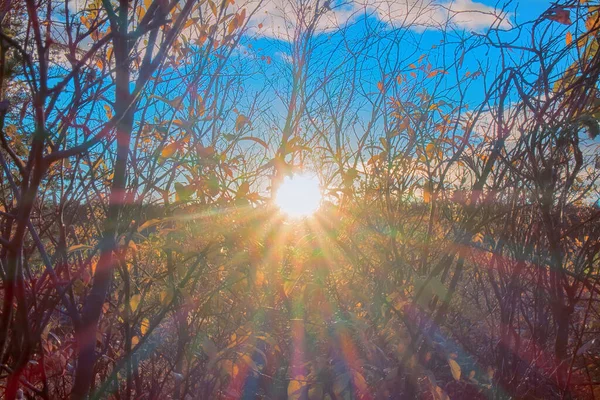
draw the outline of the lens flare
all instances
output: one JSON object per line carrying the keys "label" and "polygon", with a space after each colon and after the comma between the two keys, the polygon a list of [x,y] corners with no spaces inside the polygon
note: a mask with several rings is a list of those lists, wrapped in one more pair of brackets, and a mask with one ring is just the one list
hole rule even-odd
{"label": "lens flare", "polygon": [[322,196],[318,179],[315,177],[307,175],[298,175],[291,177],[285,177],[283,182],[276,193],[275,203],[283,213],[289,216],[298,218],[310,216],[319,208],[321,202]]}

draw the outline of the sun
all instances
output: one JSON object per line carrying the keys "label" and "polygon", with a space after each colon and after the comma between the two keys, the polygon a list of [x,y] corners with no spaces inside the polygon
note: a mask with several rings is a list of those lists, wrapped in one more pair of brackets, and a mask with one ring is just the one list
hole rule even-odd
{"label": "sun", "polygon": [[290,177],[285,177],[283,182],[277,192],[275,199],[275,203],[283,213],[291,217],[301,218],[309,216],[316,212],[320,205],[322,197],[319,182],[317,178],[309,175],[297,175]]}

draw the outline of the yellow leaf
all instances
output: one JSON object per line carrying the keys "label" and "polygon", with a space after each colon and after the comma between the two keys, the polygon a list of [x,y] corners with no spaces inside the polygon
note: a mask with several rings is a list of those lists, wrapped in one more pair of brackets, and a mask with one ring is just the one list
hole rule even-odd
{"label": "yellow leaf", "polygon": [[211,10],[216,17],[218,15],[217,8],[215,4],[212,0],[208,0],[208,3],[211,9]]}
{"label": "yellow leaf", "polygon": [[172,143],[164,147],[161,153],[161,157],[166,158],[170,157],[171,156],[176,152],[178,148],[178,144],[176,143]]}
{"label": "yellow leaf", "polygon": [[484,235],[482,233],[478,233],[474,236],[473,241],[473,242],[478,243],[482,243],[484,238]]}
{"label": "yellow leaf", "polygon": [[130,300],[129,304],[132,312],[135,312],[138,307],[141,300],[141,296],[140,294],[136,294],[130,298]]}
{"label": "yellow leaf", "polygon": [[68,255],[69,254],[76,251],[84,250],[89,249],[93,249],[93,247],[88,245],[80,244],[76,245],[70,246],[67,250]]}
{"label": "yellow leaf", "polygon": [[302,398],[303,389],[304,389],[306,385],[303,381],[305,378],[301,375],[296,377],[297,379],[290,380],[287,391],[288,399],[293,400]]}
{"label": "yellow leaf", "polygon": [[429,158],[431,159],[432,158],[434,153],[435,147],[433,143],[429,143],[426,147],[426,153],[428,157]]}
{"label": "yellow leaf", "polygon": [[113,115],[110,106],[105,104],[103,108],[104,108],[105,112],[106,115],[108,119],[111,119]]}
{"label": "yellow leaf", "polygon": [[169,291],[163,290],[165,291],[161,291],[160,296],[160,300],[161,304],[166,305],[168,305],[172,299],[172,293]]}
{"label": "yellow leaf", "polygon": [[144,335],[146,334],[148,330],[150,325],[150,321],[146,318],[144,318],[141,323],[141,325],[140,329],[142,334]]}
{"label": "yellow leaf", "polygon": [[449,359],[448,362],[449,365],[451,370],[452,375],[455,380],[460,381],[461,375],[461,369],[457,362],[455,360],[451,359]]}
{"label": "yellow leaf", "polygon": [[132,346],[136,346],[139,342],[139,338],[138,336],[134,336],[133,338],[132,336],[131,342]]}

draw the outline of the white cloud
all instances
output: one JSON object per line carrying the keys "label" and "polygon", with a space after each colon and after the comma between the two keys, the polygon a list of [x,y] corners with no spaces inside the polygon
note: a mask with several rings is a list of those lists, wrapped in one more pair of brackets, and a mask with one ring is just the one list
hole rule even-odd
{"label": "white cloud", "polygon": [[333,31],[353,20],[356,10],[353,6],[338,7],[331,9],[325,5],[328,1],[318,0],[264,0],[249,25],[251,32],[259,36],[271,37],[291,42],[300,30],[304,31],[316,18],[315,32],[320,33]]}
{"label": "white cloud", "polygon": [[431,0],[363,0],[362,5],[367,12],[373,11],[378,19],[394,27],[413,28],[419,30],[427,28],[441,28],[449,24],[455,27],[482,30],[494,25],[505,28],[510,27],[510,22],[507,15],[488,5],[470,0],[439,1]]}
{"label": "white cloud", "polygon": [[510,28],[512,25],[508,15],[494,8],[481,3],[474,2],[471,0],[458,0],[448,3],[442,4],[442,7],[447,10],[447,15],[451,22],[459,26],[476,30],[484,29],[493,26],[504,28]]}
{"label": "white cloud", "polygon": [[[375,17],[389,26],[396,28],[410,28],[418,30],[423,30],[427,28],[439,29],[447,25],[474,30],[483,30],[493,26],[504,28],[511,27],[509,15],[485,4],[471,0],[453,0],[449,1],[427,0],[358,0],[341,7],[335,7],[323,13],[318,19],[316,32],[325,32],[332,31],[354,21],[358,16],[366,14]],[[314,0],[267,0],[262,3],[260,11],[256,14],[251,22],[252,31],[259,35],[286,40],[292,40],[298,27],[305,27],[314,16],[318,6],[322,6],[325,2]]]}

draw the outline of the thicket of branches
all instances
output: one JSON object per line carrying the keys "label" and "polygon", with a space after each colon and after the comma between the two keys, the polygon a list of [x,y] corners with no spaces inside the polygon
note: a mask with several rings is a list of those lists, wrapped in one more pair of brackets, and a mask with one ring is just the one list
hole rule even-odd
{"label": "thicket of branches", "polygon": [[[392,28],[360,10],[344,24],[336,16],[349,12],[348,5],[311,0],[284,1],[276,8],[264,2],[173,0],[60,2],[52,0],[17,0],[0,3],[0,392],[4,398],[228,399],[233,398],[295,399],[600,398],[600,231],[598,142],[600,54],[600,5],[593,1],[560,1],[533,21],[521,21],[507,8],[486,32],[465,32],[449,22],[432,30],[444,40],[429,49],[420,45],[419,21],[412,12]],[[317,173],[326,192],[325,202],[313,219],[292,222],[281,216],[268,200],[284,177],[299,170]],[[280,22],[277,32],[265,33],[262,21],[271,17]],[[260,42],[275,52],[252,45]]]}

